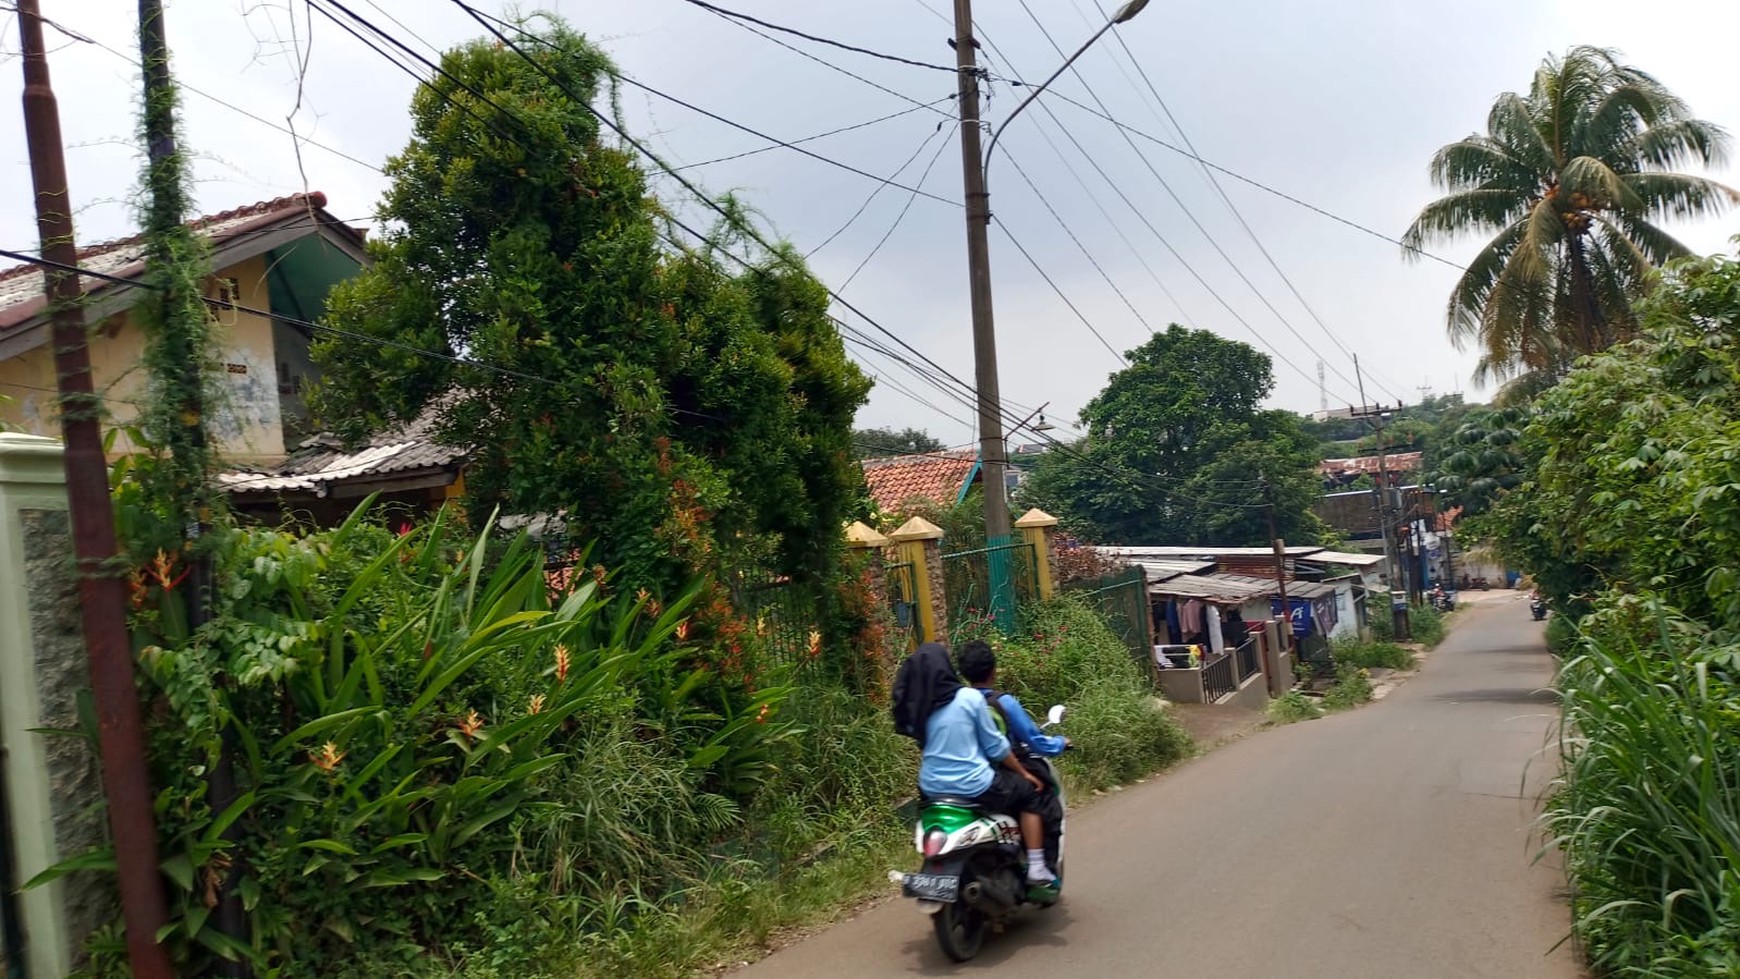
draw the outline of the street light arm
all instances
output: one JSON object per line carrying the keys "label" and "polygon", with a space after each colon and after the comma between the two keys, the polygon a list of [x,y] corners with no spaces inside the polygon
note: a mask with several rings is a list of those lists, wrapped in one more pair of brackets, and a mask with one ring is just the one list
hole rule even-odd
{"label": "street light arm", "polygon": [[1029,93],[993,132],[984,156],[984,168],[987,174],[988,185],[988,168],[1001,133],[1005,130],[1012,121],[1050,85],[1069,69],[1073,63],[1106,33],[1121,21],[1116,18],[1108,21],[1084,43],[1057,69],[1040,85],[1032,89]]}

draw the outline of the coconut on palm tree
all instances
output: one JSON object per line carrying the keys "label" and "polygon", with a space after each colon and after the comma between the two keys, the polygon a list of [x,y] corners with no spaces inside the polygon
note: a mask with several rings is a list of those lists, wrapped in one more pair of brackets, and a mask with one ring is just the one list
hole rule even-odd
{"label": "coconut on palm tree", "polygon": [[1482,352],[1476,378],[1551,379],[1582,354],[1601,350],[1630,336],[1636,325],[1631,302],[1647,288],[1653,268],[1690,251],[1657,224],[1666,217],[1693,218],[1714,214],[1740,199],[1739,193],[1706,177],[1677,172],[1686,165],[1712,166],[1723,162],[1728,135],[1717,125],[1692,117],[1685,103],[1647,73],[1619,63],[1613,50],[1576,46],[1562,58],[1549,57],[1537,72],[1527,94],[1505,93],[1489,113],[1486,135],[1474,134],[1440,149],[1431,163],[1431,180],[1447,194],[1422,209],[1403,239],[1413,258],[1424,245],[1474,233],[1494,235],[1467,267],[1448,301],[1448,332],[1459,346],[1476,341]]}

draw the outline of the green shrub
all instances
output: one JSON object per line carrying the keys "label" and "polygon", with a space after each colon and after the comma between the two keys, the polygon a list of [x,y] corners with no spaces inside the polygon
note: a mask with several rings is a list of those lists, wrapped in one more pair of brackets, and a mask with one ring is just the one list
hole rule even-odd
{"label": "green shrub", "polygon": [[1335,712],[1354,708],[1371,700],[1373,689],[1366,669],[1346,663],[1336,665],[1336,680],[1323,696],[1322,705],[1325,710]]}
{"label": "green shrub", "polygon": [[1359,668],[1386,668],[1394,670],[1409,670],[1416,665],[1416,656],[1406,648],[1392,642],[1365,642],[1354,639],[1341,639],[1333,644],[1333,658],[1337,664],[1347,664]]}
{"label": "green shrub", "polygon": [[1281,696],[1271,701],[1267,708],[1267,714],[1270,720],[1277,724],[1288,724],[1320,717],[1323,712],[1315,700],[1296,690],[1291,690]]}
{"label": "green shrub", "polygon": [[1563,853],[1572,888],[1575,929],[1599,974],[1694,977],[1740,975],[1740,796],[1740,683],[1732,641],[1717,641],[1675,614],[1660,612],[1653,637],[1639,637],[1637,629],[1600,624],[1561,673],[1563,771],[1543,816],[1552,842]]}
{"label": "green shrub", "polygon": [[1562,615],[1553,615],[1548,618],[1545,633],[1546,642],[1550,652],[1562,658],[1570,655],[1574,652],[1579,636],[1575,623],[1569,617]]}
{"label": "green shrub", "polygon": [[1126,644],[1112,632],[1099,612],[1082,601],[1066,596],[1023,609],[1021,634],[1012,637],[984,636],[998,652],[998,686],[1015,695],[1038,721],[1052,704],[1064,704],[1069,710],[1061,729],[1072,741],[1072,750],[1062,758],[1059,766],[1073,793],[1079,794],[1140,778],[1188,754],[1189,738],[1153,696],[1147,677]]}
{"label": "green shrub", "polygon": [[1410,609],[1410,629],[1412,640],[1430,649],[1442,642],[1446,634],[1443,614],[1428,604],[1421,604]]}

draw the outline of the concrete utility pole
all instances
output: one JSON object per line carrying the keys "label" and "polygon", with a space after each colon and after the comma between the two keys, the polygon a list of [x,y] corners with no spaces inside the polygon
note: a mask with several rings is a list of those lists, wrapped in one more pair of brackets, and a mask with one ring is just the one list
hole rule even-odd
{"label": "concrete utility pole", "polygon": [[169,979],[174,973],[166,950],[156,939],[167,919],[141,716],[126,620],[124,585],[114,565],[117,548],[99,420],[100,402],[94,391],[80,281],[75,271],[78,262],[56,99],[51,85],[37,0],[17,0],[24,73],[23,109],[42,258],[45,293],[50,309],[69,506],[79,578],[82,623],[98,724],[102,781],[115,858],[131,973],[140,979]]}
{"label": "concrete utility pole", "polygon": [[995,338],[988,240],[990,213],[981,145],[979,79],[970,0],[955,0],[955,48],[957,61],[961,146],[964,184],[972,331],[974,344],[980,456],[984,490],[984,515],[988,545],[995,546],[1006,542],[1012,532],[1005,480],[1006,462]]}
{"label": "concrete utility pole", "polygon": [[1004,442],[996,350],[987,230],[991,216],[986,170],[1003,129],[1098,40],[1115,27],[1131,20],[1147,6],[1149,0],[1128,0],[1046,80],[1031,90],[992,135],[989,146],[981,153],[981,125],[979,99],[980,70],[976,63],[977,43],[974,38],[971,0],[954,0],[955,37],[953,43],[956,52],[972,325],[974,345],[981,469],[985,483],[984,512],[988,543],[993,547],[1008,541],[1011,531],[1006,485],[1007,451]]}

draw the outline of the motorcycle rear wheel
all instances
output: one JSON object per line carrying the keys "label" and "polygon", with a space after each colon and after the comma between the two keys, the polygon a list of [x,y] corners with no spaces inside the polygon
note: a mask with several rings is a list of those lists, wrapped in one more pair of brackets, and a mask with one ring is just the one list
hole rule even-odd
{"label": "motorcycle rear wheel", "polygon": [[943,906],[932,918],[937,941],[943,953],[956,962],[966,962],[975,957],[981,949],[988,924],[986,914],[962,902],[958,901]]}

